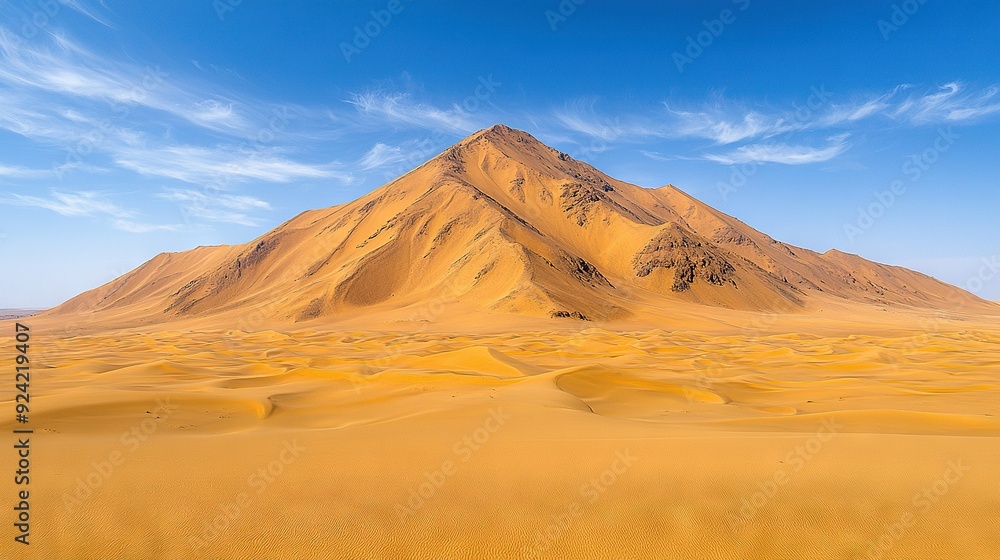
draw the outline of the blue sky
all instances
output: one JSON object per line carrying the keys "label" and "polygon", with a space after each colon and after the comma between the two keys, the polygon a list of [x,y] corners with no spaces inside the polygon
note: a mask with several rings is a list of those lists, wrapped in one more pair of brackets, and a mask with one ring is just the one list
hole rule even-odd
{"label": "blue sky", "polygon": [[783,241],[821,251],[833,248],[916,269],[1000,301],[1000,183],[1000,38],[996,32],[1000,8],[988,1],[888,0],[825,2],[738,0],[664,2],[561,0],[493,3],[398,0],[319,2],[240,1],[0,0],[0,261],[0,307],[51,306],[130,270],[160,252],[249,240],[304,210],[347,202],[383,184],[476,130],[502,121],[617,177],[650,188],[669,183]]}

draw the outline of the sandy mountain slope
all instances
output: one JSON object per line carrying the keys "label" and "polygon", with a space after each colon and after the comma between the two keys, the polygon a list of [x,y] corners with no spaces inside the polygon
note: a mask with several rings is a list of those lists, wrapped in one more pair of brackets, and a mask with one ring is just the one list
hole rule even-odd
{"label": "sandy mountain slope", "polygon": [[[459,300],[467,311],[588,320],[627,319],[651,301],[662,307],[683,302],[737,310],[803,312],[816,300],[897,307],[997,312],[997,306],[920,273],[833,251],[823,254],[783,244],[669,186],[649,190],[620,181],[541,143],[527,133],[499,125],[472,135],[416,169],[349,204],[305,212],[246,245],[199,248],[160,255],[114,281],[83,294],[45,314],[51,317],[86,314],[90,323],[120,327],[169,322],[198,317],[255,317],[258,323],[295,323],[330,320],[387,310],[414,321],[416,311]],[[449,314],[435,313],[433,320],[446,321]]]}

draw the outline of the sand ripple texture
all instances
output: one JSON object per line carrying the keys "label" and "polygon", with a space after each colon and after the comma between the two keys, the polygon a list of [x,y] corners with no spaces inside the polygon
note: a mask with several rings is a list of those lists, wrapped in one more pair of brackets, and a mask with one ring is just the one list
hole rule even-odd
{"label": "sand ripple texture", "polygon": [[[33,520],[31,550],[0,546],[0,558],[234,558],[456,559],[558,558],[587,559],[938,559],[995,560],[1000,547],[1000,332],[986,328],[928,333],[907,331],[844,335],[716,335],[659,330],[626,332],[584,328],[574,331],[491,335],[373,332],[131,332],[33,341]],[[12,453],[2,453],[0,469],[13,472]],[[13,390],[2,389],[3,410],[11,410]]]}

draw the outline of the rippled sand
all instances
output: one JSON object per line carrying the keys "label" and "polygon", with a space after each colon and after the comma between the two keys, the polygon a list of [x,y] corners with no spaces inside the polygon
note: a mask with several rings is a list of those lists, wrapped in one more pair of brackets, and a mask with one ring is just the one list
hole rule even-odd
{"label": "rippled sand", "polygon": [[[496,335],[359,332],[156,332],[35,339],[33,527],[30,551],[2,546],[2,558],[321,558],[452,559],[523,558],[996,559],[1000,544],[1000,330],[947,328],[929,334],[903,328],[874,334],[806,335],[699,334],[676,331],[612,332],[600,329]],[[12,453],[2,453],[2,469],[12,472]],[[0,393],[9,410],[11,391]]]}

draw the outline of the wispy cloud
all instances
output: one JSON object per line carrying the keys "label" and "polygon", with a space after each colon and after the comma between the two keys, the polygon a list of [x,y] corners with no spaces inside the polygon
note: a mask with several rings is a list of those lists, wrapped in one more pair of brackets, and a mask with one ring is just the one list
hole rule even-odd
{"label": "wispy cloud", "polygon": [[18,166],[8,166],[0,163],[0,178],[29,179],[33,179],[51,177],[54,173],[50,170],[45,170],[31,169]]}
{"label": "wispy cloud", "polygon": [[640,153],[646,157],[658,161],[674,161],[680,158],[673,156],[665,155],[661,153],[649,150],[640,150]]}
{"label": "wispy cloud", "polygon": [[22,26],[22,33],[27,37],[32,37],[49,29],[60,21],[67,12],[66,8],[104,26],[114,29],[115,27],[110,21],[103,1],[94,2],[87,0],[54,0],[50,2],[14,2],[10,0],[0,0],[0,9],[11,23]]}
{"label": "wispy cloud", "polygon": [[798,165],[818,163],[828,161],[840,155],[851,147],[847,140],[849,134],[841,134],[828,139],[829,145],[821,148],[799,145],[791,145],[780,143],[760,143],[743,146],[724,154],[706,154],[703,159],[727,165],[739,164],[752,162],[763,163],[777,163],[789,165]]}
{"label": "wispy cloud", "polygon": [[246,79],[233,69],[220,66],[215,64],[207,63],[203,64],[197,60],[191,60],[191,64],[199,70],[203,72],[207,72],[211,71],[217,75],[225,78],[243,80]]}
{"label": "wispy cloud", "polygon": [[43,197],[13,193],[0,198],[0,204],[41,208],[68,217],[103,217],[110,218],[110,223],[114,228],[131,233],[145,233],[165,231],[183,231],[191,228],[180,224],[151,224],[133,221],[138,214],[135,210],[125,208],[112,201],[106,194],[90,191],[82,191],[73,193],[53,191],[50,197]]}
{"label": "wispy cloud", "polygon": [[[275,183],[325,179],[340,185],[355,184],[351,171],[335,161],[305,162],[295,155],[315,151],[316,143],[352,136],[350,127],[358,128],[358,109],[338,104],[338,114],[321,107],[309,109],[294,104],[265,102],[184,76],[171,76],[155,67],[145,67],[121,57],[99,55],[53,27],[28,43],[0,24],[0,127],[56,151],[50,171],[0,163],[0,179],[65,178],[64,171],[107,174],[122,171],[198,185],[224,194],[202,199],[177,188],[166,197],[182,206],[189,218],[246,225],[257,223],[254,212],[268,210],[267,202],[235,193],[239,184],[258,182]],[[50,197],[11,194],[2,203],[41,207],[68,216],[112,216],[114,227],[129,232],[178,231],[191,226],[143,223],[131,212],[92,192],[75,193],[56,192]],[[462,125],[462,111],[438,111],[419,103],[415,121],[451,127]],[[405,150],[379,148],[361,161],[366,166],[385,164],[403,156]],[[67,7],[99,17],[88,2],[80,0]],[[401,102],[386,110],[409,111],[413,104]],[[329,114],[330,119],[315,117]]]}
{"label": "wispy cloud", "polygon": [[96,54],[65,35],[53,34],[51,42],[37,41],[29,43],[17,40],[9,30],[0,27],[0,83],[29,95],[33,107],[42,107],[35,116],[46,115],[45,106],[50,105],[70,121],[74,113],[66,111],[67,104],[103,103],[104,109],[110,103],[118,116],[139,108],[173,117],[207,130],[241,136],[253,135],[262,127],[254,122],[268,122],[267,113],[240,100],[225,98],[189,78],[175,77],[156,66],[138,66]]}
{"label": "wispy cloud", "polygon": [[379,142],[357,162],[360,170],[366,171],[401,162],[406,160],[408,156],[400,146],[392,146]]}
{"label": "wispy cloud", "polygon": [[91,216],[103,214],[119,218],[125,218],[133,216],[135,212],[121,207],[114,203],[105,195],[100,193],[85,191],[74,193],[54,192],[47,198],[13,193],[7,198],[0,198],[0,203],[11,205],[35,207],[46,209],[64,216]]}
{"label": "wispy cloud", "polygon": [[881,94],[858,98],[847,103],[822,102],[813,107],[768,112],[749,109],[739,103],[728,103],[717,100],[711,107],[695,111],[674,109],[667,105],[667,112],[673,119],[671,128],[677,136],[706,138],[722,145],[798,131],[857,127],[864,121],[882,118],[886,122],[901,121],[911,125],[942,124],[970,120],[1000,113],[1000,87],[994,86],[976,90],[954,81],[938,88],[918,93],[912,85],[901,85]]}
{"label": "wispy cloud", "polygon": [[[57,0],[60,4],[64,5],[77,12],[109,28],[115,28],[105,15],[101,13],[99,9],[95,6],[91,6],[90,3],[79,0]],[[103,1],[98,3],[103,7]]]}
{"label": "wispy cloud", "polygon": [[[913,85],[901,85],[876,95],[859,95],[847,101],[834,102],[833,95],[822,88],[814,89],[806,104],[777,109],[743,101],[728,100],[718,93],[696,108],[686,108],[675,102],[665,102],[661,113],[651,113],[640,119],[633,115],[603,115],[596,110],[594,100],[575,100],[552,112],[552,124],[571,135],[575,134],[609,143],[640,143],[692,139],[706,140],[718,146],[739,146],[724,153],[690,154],[690,147],[675,155],[664,155],[664,151],[642,150],[644,156],[657,160],[699,159],[726,164],[744,163],[752,161],[799,165],[824,162],[839,156],[849,149],[848,135],[883,127],[936,125],[972,121],[1000,114],[1000,86],[976,89],[954,81],[941,87],[919,91]],[[828,136],[828,145],[817,147],[809,145],[808,139],[825,132]],[[791,143],[792,135],[806,137]]]}
{"label": "wispy cloud", "polygon": [[[729,100],[717,94],[697,108],[683,107],[681,103],[664,101],[662,113],[649,113],[642,120],[635,115],[603,115],[596,112],[594,100],[575,100],[552,113],[554,124],[565,131],[608,142],[645,142],[651,139],[703,139],[718,145],[727,145],[758,141],[801,131],[838,131],[855,132],[863,126],[878,126],[878,119],[885,125],[904,123],[912,126],[961,122],[1000,114],[1000,87],[992,86],[978,90],[956,82],[918,93],[912,85],[902,85],[875,95],[862,95],[845,102],[834,102],[830,93],[821,89],[813,90],[807,104],[779,109],[757,106],[748,102]],[[757,146],[746,146],[745,153],[767,151]],[[822,155],[837,152],[830,149],[816,150]],[[803,160],[808,150],[802,147]]]}
{"label": "wispy cloud", "polygon": [[153,224],[141,223],[128,220],[118,219],[113,221],[113,226],[117,229],[128,232],[141,234],[157,232],[177,232],[186,231],[191,228],[182,224]]}
{"label": "wispy cloud", "polygon": [[735,116],[729,116],[718,110],[697,112],[672,109],[668,104],[666,108],[673,121],[669,129],[672,134],[679,137],[693,137],[711,140],[717,144],[729,144],[749,139],[763,137],[791,130],[786,117],[765,115],[752,111]]}
{"label": "wispy cloud", "polygon": [[802,123],[803,127],[812,126],[819,128],[826,128],[851,124],[883,113],[891,106],[881,98],[870,99],[856,103],[841,104],[833,104],[828,112],[816,119],[815,123]]}
{"label": "wispy cloud", "polygon": [[158,197],[178,204],[189,217],[199,218],[219,222],[250,226],[258,225],[258,220],[250,215],[249,212],[271,210],[271,205],[265,201],[253,197],[204,192],[200,191],[187,189],[183,190],[172,189],[158,194]]}
{"label": "wispy cloud", "polygon": [[351,175],[338,169],[335,163],[316,165],[300,163],[278,155],[275,150],[264,150],[241,153],[233,145],[210,148],[182,145],[153,148],[122,149],[113,156],[117,165],[144,175],[167,177],[190,183],[225,187],[233,183],[254,180],[281,183],[287,183],[295,180],[329,178],[348,185],[354,180]]}
{"label": "wispy cloud", "polygon": [[951,123],[975,119],[995,114],[1000,112],[1000,87],[994,86],[978,91],[972,90],[957,81],[943,85],[935,91],[922,94],[910,95],[890,109],[890,113],[893,117],[919,124]]}
{"label": "wispy cloud", "polygon": [[[354,179],[334,163],[314,164],[295,161],[281,144],[310,141],[330,136],[316,125],[317,118],[300,118],[316,111],[294,106],[248,101],[237,95],[206,90],[186,77],[171,77],[158,69],[134,66],[93,54],[82,45],[58,34],[48,42],[41,40],[28,44],[13,39],[8,31],[0,27],[0,87],[6,94],[0,98],[0,126],[34,140],[65,147],[65,162],[54,162],[54,168],[101,169],[81,161],[85,157],[104,157],[125,170],[194,183],[226,184],[253,181],[286,183],[294,180],[329,178],[348,185]],[[207,133],[222,133],[230,140],[210,146],[167,143],[160,130],[186,123]],[[297,118],[302,130],[290,129]],[[433,119],[434,112],[428,110],[425,117]]]}
{"label": "wispy cloud", "polygon": [[401,93],[389,93],[381,91],[373,91],[364,93],[353,93],[346,102],[353,106],[359,115],[372,124],[391,127],[408,126],[435,131],[458,134],[468,134],[478,129],[482,124],[456,103],[448,108],[440,108],[427,104],[413,101],[409,94]]}
{"label": "wispy cloud", "polygon": [[608,142],[614,141],[629,136],[645,136],[649,134],[649,130],[637,129],[623,125],[620,117],[611,118],[598,115],[595,109],[596,98],[571,100],[561,109],[555,111],[555,118],[564,129]]}

